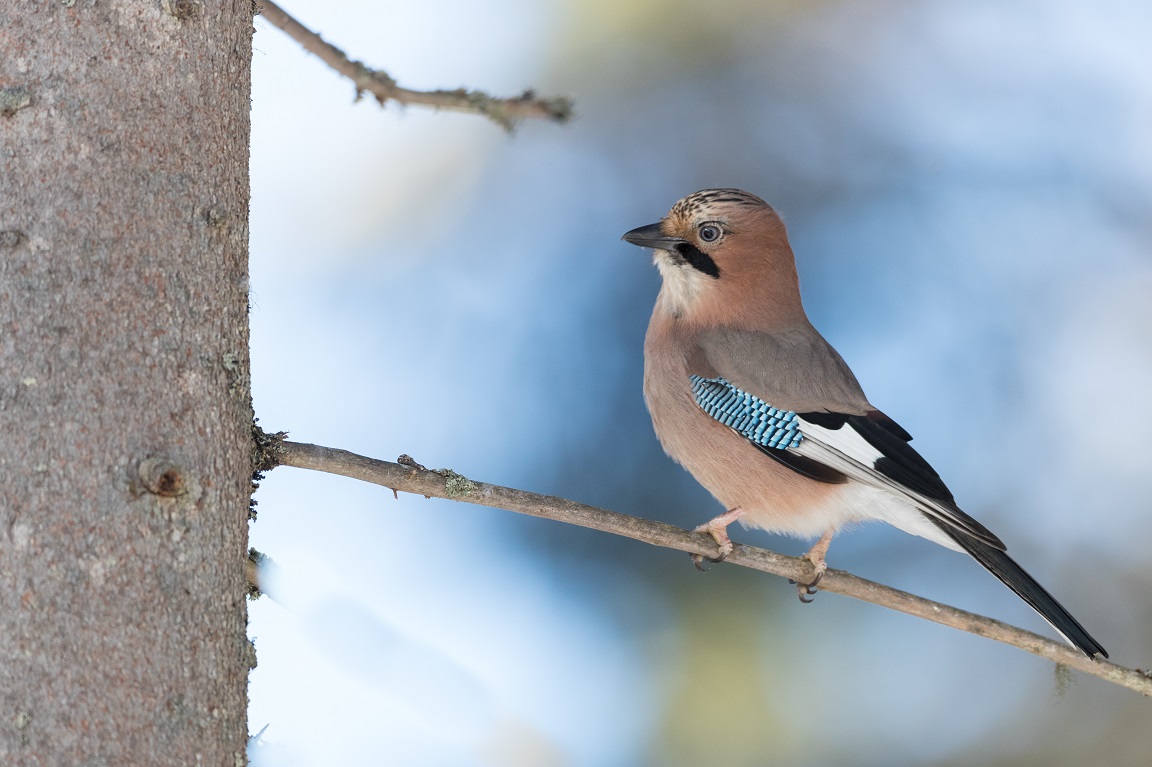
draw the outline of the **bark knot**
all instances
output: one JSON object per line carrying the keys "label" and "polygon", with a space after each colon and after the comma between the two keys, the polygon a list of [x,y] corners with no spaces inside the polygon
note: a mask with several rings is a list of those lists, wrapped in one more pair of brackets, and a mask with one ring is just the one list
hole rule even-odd
{"label": "bark knot", "polygon": [[171,459],[163,456],[152,456],[139,461],[137,472],[140,485],[146,492],[162,497],[172,498],[184,495],[188,492],[187,483],[183,469]]}
{"label": "bark knot", "polygon": [[0,88],[0,115],[9,117],[15,114],[16,112],[29,106],[31,101],[29,88],[22,86],[9,86]]}
{"label": "bark knot", "polygon": [[162,0],[162,6],[165,12],[178,19],[189,19],[200,15],[203,11],[203,4],[198,0]]}

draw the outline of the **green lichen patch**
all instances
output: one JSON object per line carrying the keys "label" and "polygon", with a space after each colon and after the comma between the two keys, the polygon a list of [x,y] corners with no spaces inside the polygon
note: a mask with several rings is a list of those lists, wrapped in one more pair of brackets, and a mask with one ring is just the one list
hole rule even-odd
{"label": "green lichen patch", "polygon": [[446,496],[451,499],[467,496],[477,491],[479,486],[474,482],[466,477],[450,469],[441,469],[436,472],[445,478],[445,486]]}

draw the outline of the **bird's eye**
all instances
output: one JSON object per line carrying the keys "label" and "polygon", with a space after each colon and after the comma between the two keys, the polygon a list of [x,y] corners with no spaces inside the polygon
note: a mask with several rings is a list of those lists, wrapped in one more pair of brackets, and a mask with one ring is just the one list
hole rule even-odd
{"label": "bird's eye", "polygon": [[719,226],[712,224],[704,224],[699,228],[698,233],[701,240],[705,242],[714,242],[720,238],[722,231]]}

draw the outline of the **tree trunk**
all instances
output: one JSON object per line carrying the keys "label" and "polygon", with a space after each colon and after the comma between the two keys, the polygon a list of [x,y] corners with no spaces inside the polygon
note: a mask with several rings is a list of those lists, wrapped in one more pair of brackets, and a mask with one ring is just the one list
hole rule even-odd
{"label": "tree trunk", "polygon": [[244,568],[250,483],[247,309],[248,166],[252,8],[249,0],[216,3],[188,0],[6,0],[0,4],[0,600],[0,765],[240,765],[245,758],[247,673],[252,655],[247,639]]}

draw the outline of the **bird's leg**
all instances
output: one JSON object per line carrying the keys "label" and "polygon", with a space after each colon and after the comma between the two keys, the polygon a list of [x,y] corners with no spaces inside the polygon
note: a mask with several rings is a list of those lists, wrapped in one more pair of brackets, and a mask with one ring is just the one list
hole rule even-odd
{"label": "bird's leg", "polygon": [[806,559],[813,565],[815,574],[813,580],[806,584],[796,583],[799,600],[804,603],[809,603],[813,601],[811,597],[818,591],[817,587],[827,568],[825,557],[836,528],[829,528],[801,559]]}
{"label": "bird's leg", "polygon": [[707,569],[701,564],[704,558],[713,563],[718,563],[723,561],[732,553],[734,546],[726,531],[727,527],[741,517],[745,512],[739,508],[733,508],[705,523],[694,528],[694,532],[707,533],[712,537],[719,547],[719,554],[716,558],[694,554],[690,555],[697,569],[703,571]]}

